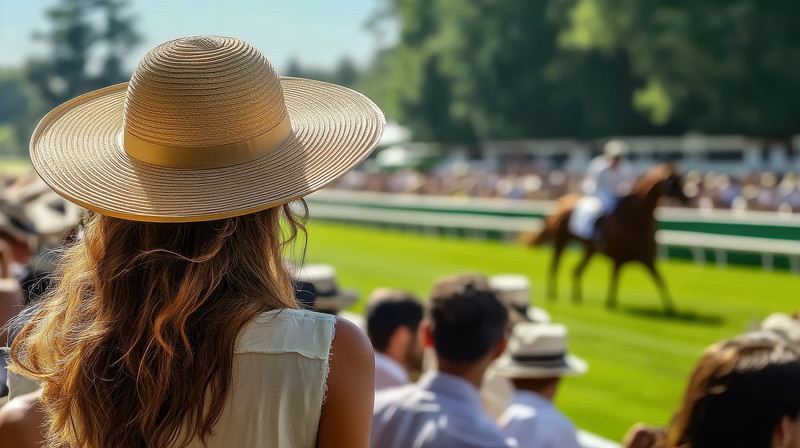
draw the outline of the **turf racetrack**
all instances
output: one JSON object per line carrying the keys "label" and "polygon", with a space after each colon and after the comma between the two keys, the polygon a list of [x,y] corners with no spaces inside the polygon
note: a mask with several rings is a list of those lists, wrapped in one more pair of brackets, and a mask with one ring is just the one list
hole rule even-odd
{"label": "turf racetrack", "polygon": [[563,381],[556,403],[582,428],[618,441],[633,422],[642,421],[658,425],[666,424],[677,404],[689,372],[704,347],[718,339],[733,336],[773,311],[789,311],[800,308],[797,294],[800,278],[787,272],[763,272],[758,268],[698,266],[688,261],[661,261],[660,266],[675,299],[678,312],[676,317],[664,317],[656,290],[643,269],[632,264],[622,271],[618,311],[606,311],[604,300],[610,267],[603,257],[595,258],[584,275],[584,304],[577,306],[569,302],[569,276],[578,258],[576,251],[569,251],[563,259],[558,302],[543,301],[544,287],[543,280],[550,254],[548,247],[534,250],[502,243],[442,238],[379,229],[311,221],[309,228],[307,263],[329,263],[337,267],[339,287],[358,289],[363,297],[356,310],[360,311],[366,295],[374,288],[385,286],[406,288],[424,297],[437,276],[475,270],[486,274],[523,273],[530,277],[533,284],[533,302],[551,312],[554,321],[566,324],[570,331],[570,350],[590,362],[588,375]]}

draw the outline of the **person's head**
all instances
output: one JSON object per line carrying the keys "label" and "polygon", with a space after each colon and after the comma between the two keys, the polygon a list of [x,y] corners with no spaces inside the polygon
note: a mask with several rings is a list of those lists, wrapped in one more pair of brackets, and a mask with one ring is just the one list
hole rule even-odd
{"label": "person's head", "polygon": [[693,370],[681,404],[668,430],[667,437],[667,447],[677,447],[704,448],[726,446],[739,446],[751,448],[800,448],[800,355],[775,335],[765,332],[754,332],[717,343],[708,348]]}
{"label": "person's head", "polygon": [[423,307],[413,295],[406,291],[397,289],[382,288],[374,291],[370,296],[367,303],[366,322],[367,334],[376,352],[386,355],[398,362],[410,370],[418,370],[422,368],[423,354],[422,340],[419,336],[419,328],[423,315]]}
{"label": "person's head", "polygon": [[611,140],[606,143],[604,147],[604,155],[610,162],[612,167],[616,168],[623,159],[627,156],[628,150],[628,146],[625,142],[618,140]]}
{"label": "person's head", "polygon": [[505,347],[508,329],[508,314],[506,308],[489,288],[485,277],[473,274],[461,274],[439,279],[435,284],[430,295],[426,335],[427,343],[433,346],[440,364],[446,363],[465,365],[485,363],[486,365],[501,355]]}
{"label": "person's head", "polygon": [[223,410],[234,372],[234,349],[240,330],[261,312],[298,306],[282,255],[302,225],[288,204],[328,184],[362,161],[378,143],[385,121],[379,108],[362,95],[342,87],[314,80],[279,77],[265,56],[241,39],[216,36],[197,36],[169,41],[151,50],[136,67],[130,82],[87,93],[54,109],[43,118],[31,138],[31,160],[38,174],[59,195],[94,212],[85,225],[83,239],[70,248],[59,263],[54,286],[12,346],[13,370],[43,383],[43,402],[48,415],[51,446],[128,448],[182,446],[193,440],[206,441]]}
{"label": "person's head", "polygon": [[336,270],[331,264],[308,264],[293,268],[293,276],[297,284],[297,292],[296,297],[309,309],[323,313],[337,315],[357,302],[359,296],[357,291],[339,288],[337,279]]}

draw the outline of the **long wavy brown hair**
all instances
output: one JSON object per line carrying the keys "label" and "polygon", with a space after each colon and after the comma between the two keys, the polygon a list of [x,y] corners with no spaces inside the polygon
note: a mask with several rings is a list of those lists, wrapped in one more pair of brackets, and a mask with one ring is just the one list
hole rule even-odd
{"label": "long wavy brown hair", "polygon": [[143,448],[183,447],[195,439],[207,441],[223,409],[232,378],[234,348],[241,329],[257,315],[273,309],[296,308],[291,279],[282,256],[284,245],[304,232],[304,214],[295,214],[287,204],[252,214],[208,222],[184,223],[157,223],[135,222],[98,215],[89,216],[82,241],[67,249],[56,277],[56,285],[43,301],[32,319],[26,324],[12,345],[12,370],[43,383],[42,401],[49,421],[48,448]]}
{"label": "long wavy brown hair", "polygon": [[[800,355],[776,335],[768,332],[752,332],[713,344],[704,353],[693,370],[679,408],[675,414],[667,430],[665,448],[693,448],[697,439],[702,439],[700,446],[767,446],[776,424],[784,413],[796,416],[800,406]],[[712,403],[735,393],[738,397],[727,400],[724,404]],[[715,437],[715,443],[707,445],[709,436]],[[729,443],[723,441],[724,436],[736,440]],[[752,409],[756,409],[751,417],[747,412]],[[746,436],[760,441],[747,441]],[[744,429],[744,434],[739,434]]]}

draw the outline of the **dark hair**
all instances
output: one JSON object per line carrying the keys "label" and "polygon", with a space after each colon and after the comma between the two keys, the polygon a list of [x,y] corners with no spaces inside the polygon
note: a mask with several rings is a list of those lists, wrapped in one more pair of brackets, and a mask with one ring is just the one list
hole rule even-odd
{"label": "dark hair", "polygon": [[381,352],[386,350],[392,335],[397,328],[405,326],[413,330],[418,328],[423,316],[423,307],[413,295],[406,291],[395,289],[379,289],[374,291],[368,300],[367,311],[367,334],[375,350]]}
{"label": "dark hair", "polygon": [[692,448],[708,448],[724,446],[745,446],[749,448],[769,448],[772,444],[773,433],[783,417],[796,418],[800,413],[800,355],[774,335],[764,332],[747,334],[715,344],[708,349],[696,366],[689,383],[681,408],[674,418],[668,434],[668,446],[673,447],[687,445]]}
{"label": "dark hair", "polygon": [[487,354],[497,342],[503,338],[508,324],[508,314],[506,309],[493,292],[489,289],[484,277],[472,274],[464,274],[440,279],[436,282],[431,295],[429,312],[433,342],[438,355],[447,360],[457,362],[466,362],[473,361]]}

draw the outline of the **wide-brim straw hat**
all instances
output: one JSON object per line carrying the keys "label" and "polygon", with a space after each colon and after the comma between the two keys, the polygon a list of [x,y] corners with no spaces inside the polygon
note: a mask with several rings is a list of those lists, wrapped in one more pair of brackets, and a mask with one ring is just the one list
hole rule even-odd
{"label": "wide-brim straw hat", "polygon": [[159,222],[206,221],[251,213],[285,203],[320,189],[361,162],[378,144],[386,122],[380,109],[362,94],[338,85],[307,79],[279,77],[267,59],[258,50],[237,38],[204,36],[178,39],[161,44],[146,55],[135,69],[130,82],[87,93],[59,106],[44,117],[31,137],[31,158],[36,171],[55,192],[81,206],[101,214],[131,220]]}

